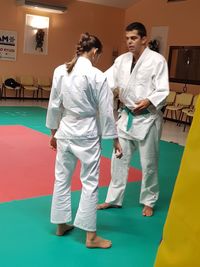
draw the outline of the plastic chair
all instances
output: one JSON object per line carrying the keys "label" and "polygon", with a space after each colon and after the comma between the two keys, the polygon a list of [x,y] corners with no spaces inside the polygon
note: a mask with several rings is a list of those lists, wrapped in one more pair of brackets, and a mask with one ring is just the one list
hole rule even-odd
{"label": "plastic chair", "polygon": [[28,91],[33,93],[33,98],[39,99],[38,98],[38,86],[36,86],[34,80],[33,76],[29,75],[22,75],[24,76],[20,76],[20,82],[22,86],[22,90],[23,98],[24,100],[25,91]]}
{"label": "plastic chair", "polygon": [[2,77],[0,75],[0,99],[2,99],[2,85],[3,81],[2,83]]}
{"label": "plastic chair", "polygon": [[172,105],[175,101],[176,96],[176,92],[174,91],[170,91],[169,94],[166,99],[166,105]]}
{"label": "plastic chair", "polygon": [[176,92],[174,91],[170,91],[168,96],[167,96],[165,105],[162,109],[163,114],[164,114],[166,109],[167,105],[173,105],[175,101],[176,96]]}
{"label": "plastic chair", "polygon": [[[182,109],[182,114],[181,119],[180,119],[183,124],[184,122],[184,126],[183,131],[185,131],[187,123],[191,123],[195,112],[195,109],[196,105],[199,95],[195,95],[193,98],[192,105],[191,104],[190,108],[186,108]],[[186,117],[185,121],[183,121],[184,114]]]}
{"label": "plastic chair", "polygon": [[49,77],[38,77],[37,82],[38,85],[38,89],[41,93],[41,98],[43,98],[43,93],[44,91],[49,92],[50,95],[51,87],[51,81]]}
{"label": "plastic chair", "polygon": [[[183,108],[186,108],[190,106],[192,102],[193,96],[192,94],[186,93],[179,93],[181,94],[176,94],[175,103],[172,105],[167,105],[166,108],[167,112],[166,113],[166,119],[169,111],[171,112],[171,117],[173,120],[173,115],[174,115],[176,120],[178,123],[180,122],[181,112]],[[178,116],[178,112],[180,112],[179,119]]]}
{"label": "plastic chair", "polygon": [[16,76],[12,75],[3,75],[2,78],[2,97],[6,99],[7,99],[7,91],[10,90],[8,91],[12,92],[10,91],[15,92],[15,97],[17,98],[21,98],[21,86],[19,86],[15,88],[9,86],[5,84],[5,81],[10,78],[14,79],[16,82],[17,80]]}

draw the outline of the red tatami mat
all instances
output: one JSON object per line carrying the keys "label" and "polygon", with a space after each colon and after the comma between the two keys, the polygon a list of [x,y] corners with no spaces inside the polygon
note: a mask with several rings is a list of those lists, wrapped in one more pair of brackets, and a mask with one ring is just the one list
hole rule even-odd
{"label": "red tatami mat", "polygon": [[[0,126],[0,147],[1,151],[0,162],[0,202],[4,202],[9,201],[34,197],[52,194],[54,175],[54,164],[56,152],[51,150],[48,145],[49,141],[49,137],[46,135],[26,127],[22,126]],[[100,171],[100,186],[108,186],[110,179],[110,159],[102,157]],[[72,184],[72,190],[80,190],[81,188],[79,177],[80,164],[78,164],[73,177]],[[137,181],[141,179],[141,171],[131,168],[129,174],[129,181]]]}

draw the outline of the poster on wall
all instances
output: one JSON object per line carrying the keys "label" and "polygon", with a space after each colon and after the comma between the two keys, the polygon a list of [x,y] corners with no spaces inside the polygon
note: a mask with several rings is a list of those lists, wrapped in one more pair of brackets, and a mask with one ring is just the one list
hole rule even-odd
{"label": "poster on wall", "polygon": [[169,27],[167,26],[154,26],[156,27],[152,27],[151,32],[151,38],[152,42],[154,40],[158,41],[159,47],[159,52],[164,56],[166,56],[167,41],[168,37],[168,31]]}
{"label": "poster on wall", "polygon": [[24,38],[24,53],[30,54],[41,55],[47,55],[48,51],[48,37],[49,19],[48,17],[26,14],[26,20]]}
{"label": "poster on wall", "polygon": [[16,61],[17,45],[17,32],[13,31],[10,31],[0,30],[0,60]]}

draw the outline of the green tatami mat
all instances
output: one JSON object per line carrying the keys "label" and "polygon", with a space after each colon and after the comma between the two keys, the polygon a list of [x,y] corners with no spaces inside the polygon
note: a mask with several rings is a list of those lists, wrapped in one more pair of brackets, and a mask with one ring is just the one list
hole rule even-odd
{"label": "green tatami mat", "polygon": [[[105,266],[114,267],[119,267],[123,266],[130,267],[153,267],[153,264],[161,237],[166,210],[162,208],[156,212],[152,218],[143,217],[141,214],[141,208],[138,203],[139,183],[129,183],[123,209],[111,209],[102,211],[98,211],[98,234],[113,241],[113,248],[107,250],[93,249],[87,249],[84,244],[85,240],[85,232],[75,228],[71,233],[63,237],[54,236],[55,226],[49,223],[49,218],[51,197],[44,197],[6,203],[0,204],[1,224],[0,233],[1,239],[0,262],[0,266],[5,267],[57,267],[55,266],[84,267],[92,266],[99,267]],[[73,214],[75,213],[79,200],[80,192],[72,192],[72,198]],[[102,202],[106,193],[106,188],[100,188],[99,197]]]}
{"label": "green tatami mat", "polygon": [[19,106],[1,106],[0,109],[0,115],[1,113],[0,120],[0,125],[22,125],[33,129],[46,134],[48,134],[51,132],[45,127],[46,115],[46,109],[44,108],[39,107]]}

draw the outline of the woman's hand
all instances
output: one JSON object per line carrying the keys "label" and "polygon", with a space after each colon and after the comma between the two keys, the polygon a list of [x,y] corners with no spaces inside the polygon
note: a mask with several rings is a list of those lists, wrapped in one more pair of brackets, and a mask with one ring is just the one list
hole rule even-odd
{"label": "woman's hand", "polygon": [[51,136],[50,141],[50,148],[54,150],[54,152],[57,148],[57,141],[55,137],[53,136]]}
{"label": "woman's hand", "polygon": [[51,136],[49,144],[50,144],[51,149],[53,149],[55,151],[57,148],[57,141],[55,137],[54,137],[57,130],[58,129],[51,129]]}

